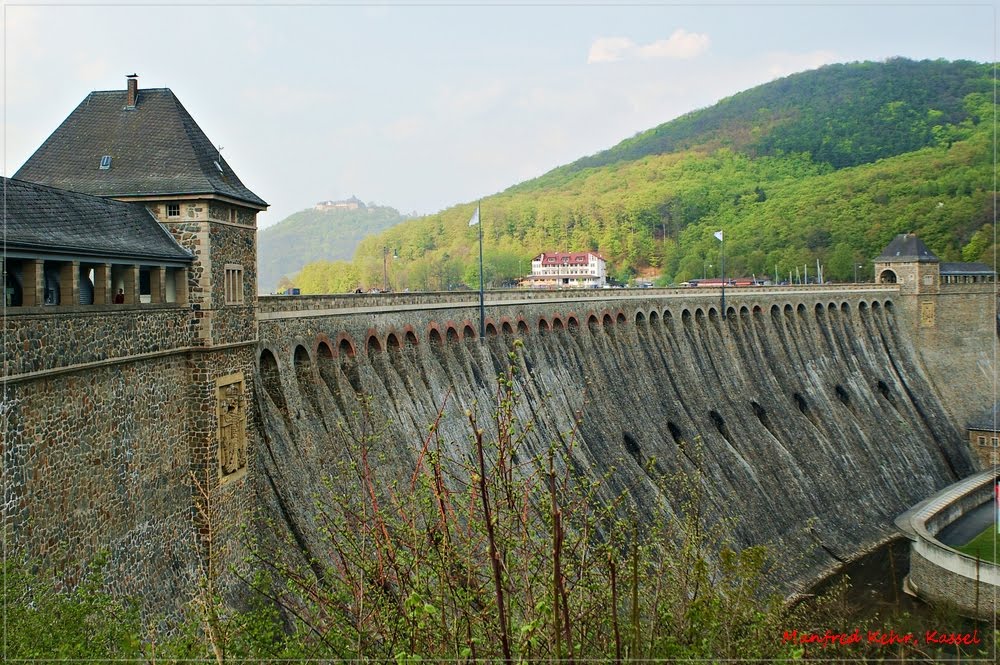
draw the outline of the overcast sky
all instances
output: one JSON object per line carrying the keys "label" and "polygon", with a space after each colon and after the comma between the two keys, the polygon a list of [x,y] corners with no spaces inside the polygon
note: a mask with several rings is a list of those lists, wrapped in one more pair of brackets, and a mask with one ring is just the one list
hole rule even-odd
{"label": "overcast sky", "polygon": [[995,60],[996,4],[831,3],[729,2],[724,5],[533,3],[330,3],[307,6],[244,3],[240,5],[156,6],[141,3],[49,6],[31,2],[4,5],[4,175],[12,174],[91,90],[124,89],[126,73],[138,72],[141,87],[170,87],[248,186],[272,206],[259,220],[264,227],[322,199],[351,196],[423,214],[488,195],[754,85],[824,64],[893,57]]}

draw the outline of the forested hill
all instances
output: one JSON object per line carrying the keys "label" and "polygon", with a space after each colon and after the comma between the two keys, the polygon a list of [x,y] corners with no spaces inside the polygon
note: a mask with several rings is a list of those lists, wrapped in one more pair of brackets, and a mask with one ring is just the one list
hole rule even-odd
{"label": "forested hill", "polygon": [[371,205],[356,210],[342,209],[321,210],[310,208],[295,213],[274,225],[261,230],[258,234],[259,289],[265,293],[275,289],[282,276],[289,277],[300,271],[305,264],[318,260],[335,261],[350,260],[362,238],[383,231],[407,218],[391,207]]}
{"label": "forested hill", "polygon": [[[655,274],[661,283],[682,281],[718,270],[719,248],[711,233],[725,228],[728,274],[780,274],[821,261],[830,280],[851,280],[858,265],[860,277],[871,278],[871,260],[897,232],[916,231],[943,260],[992,260],[993,178],[993,66],[975,63],[895,60],[834,65],[790,76],[746,91],[637,135],[606,151],[582,159],[482,200],[487,280],[496,284],[527,272],[531,257],[545,250],[602,251],[618,279]],[[381,283],[383,246],[393,247],[401,257],[390,265],[396,288],[433,289],[478,282],[475,230],[466,226],[474,206],[465,204],[400,225],[375,238],[362,241],[350,271],[353,282]],[[329,266],[307,266],[300,278],[312,290],[341,290],[348,285],[324,279],[319,273],[334,274]]]}
{"label": "forested hill", "polygon": [[882,63],[869,62],[831,65],[812,71],[795,74],[729,97],[706,109],[698,110],[639,134],[614,147],[552,171],[548,176],[556,178],[589,168],[697,147],[727,147],[753,156],[808,152],[814,160],[839,168],[872,162],[934,144],[936,126],[961,123],[968,115],[963,101],[970,92],[992,93],[991,67],[967,61],[914,61],[898,58]]}

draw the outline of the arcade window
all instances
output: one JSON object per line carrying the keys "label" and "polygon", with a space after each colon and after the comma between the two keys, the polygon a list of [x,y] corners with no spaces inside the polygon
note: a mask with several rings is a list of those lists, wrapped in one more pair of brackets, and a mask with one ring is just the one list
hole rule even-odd
{"label": "arcade window", "polygon": [[180,204],[167,204],[167,217],[180,217]]}
{"label": "arcade window", "polygon": [[225,303],[228,305],[238,305],[243,304],[244,300],[243,295],[243,270],[241,265],[230,264],[226,264],[225,269]]}

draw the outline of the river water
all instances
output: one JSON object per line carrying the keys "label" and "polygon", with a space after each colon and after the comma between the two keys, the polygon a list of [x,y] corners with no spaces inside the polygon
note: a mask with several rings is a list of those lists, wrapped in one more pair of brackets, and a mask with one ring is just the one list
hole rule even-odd
{"label": "river water", "polygon": [[909,570],[909,553],[910,541],[902,537],[888,542],[858,559],[845,565],[810,589],[809,593],[818,594],[826,592],[847,577],[850,585],[846,598],[849,603],[859,609],[867,616],[890,614],[894,611],[916,613],[926,612],[930,609],[926,604],[902,591],[902,582]]}
{"label": "river water", "polygon": [[[849,585],[843,600],[850,609],[849,620],[857,623],[847,626],[829,626],[831,630],[849,632],[862,625],[862,635],[869,630],[880,630],[884,636],[891,631],[903,635],[910,632],[919,639],[919,651],[909,652],[911,656],[931,656],[935,662],[996,662],[997,646],[993,637],[997,627],[997,621],[978,621],[959,616],[949,609],[932,606],[902,591],[902,583],[909,570],[910,540],[901,537],[885,543],[862,557],[846,565],[811,588],[808,593],[819,594],[831,590],[847,576]],[[953,646],[929,645],[926,640],[928,631],[974,636],[979,641],[975,646],[958,648]],[[887,647],[878,656],[906,658],[906,654],[894,647]],[[856,654],[862,658],[872,655],[869,651]]]}

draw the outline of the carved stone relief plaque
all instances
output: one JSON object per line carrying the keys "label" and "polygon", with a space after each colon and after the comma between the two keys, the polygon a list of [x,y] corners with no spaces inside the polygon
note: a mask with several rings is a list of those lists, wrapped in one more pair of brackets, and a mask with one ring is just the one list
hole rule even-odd
{"label": "carved stone relief plaque", "polygon": [[216,395],[219,475],[223,481],[231,480],[245,472],[247,457],[246,416],[246,401],[244,391],[244,378],[242,372],[216,379]]}
{"label": "carved stone relief plaque", "polygon": [[931,302],[922,302],[920,306],[921,327],[935,327],[935,303]]}

